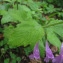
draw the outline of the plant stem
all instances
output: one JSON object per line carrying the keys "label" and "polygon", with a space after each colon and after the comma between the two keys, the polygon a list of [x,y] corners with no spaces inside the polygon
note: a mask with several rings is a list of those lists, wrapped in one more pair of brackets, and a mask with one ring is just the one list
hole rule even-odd
{"label": "plant stem", "polygon": [[50,25],[42,26],[45,28],[49,28],[47,27],[54,26],[59,24],[63,24],[63,22],[58,22],[60,23],[55,23]]}

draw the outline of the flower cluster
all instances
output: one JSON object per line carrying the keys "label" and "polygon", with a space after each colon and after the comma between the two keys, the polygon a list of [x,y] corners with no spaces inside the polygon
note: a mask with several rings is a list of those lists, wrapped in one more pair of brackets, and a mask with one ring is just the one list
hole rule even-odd
{"label": "flower cluster", "polygon": [[[63,42],[61,46],[59,55],[55,57],[54,56],[50,48],[49,47],[48,42],[46,42],[46,46],[45,50],[46,52],[46,56],[44,60],[46,63],[48,63],[51,59],[52,61],[52,63],[63,63]],[[32,59],[40,59],[40,55],[39,48],[38,47],[39,43],[37,43],[34,48],[33,52],[34,53],[30,55],[29,58]]]}
{"label": "flower cluster", "polygon": [[60,49],[60,54],[57,56],[55,58],[50,48],[49,47],[48,43],[46,41],[46,56],[44,60],[46,63],[50,61],[48,60],[52,60],[52,63],[63,63],[63,42]]}

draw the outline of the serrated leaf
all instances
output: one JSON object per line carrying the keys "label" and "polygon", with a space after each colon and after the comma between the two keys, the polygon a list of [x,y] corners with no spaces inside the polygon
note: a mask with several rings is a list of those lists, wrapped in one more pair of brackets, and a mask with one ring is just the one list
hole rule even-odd
{"label": "serrated leaf", "polygon": [[50,5],[46,8],[48,13],[51,13],[56,11],[56,8],[55,10],[54,5],[50,4],[48,4]]}
{"label": "serrated leaf", "polygon": [[50,28],[46,30],[48,31],[46,32],[47,34],[47,40],[52,44],[55,46],[57,46],[59,49],[61,45],[61,42],[57,36],[53,31],[54,30]]}
{"label": "serrated leaf", "polygon": [[63,28],[59,27],[59,30],[58,27],[55,27],[54,29],[55,33],[56,33],[63,38]]}
{"label": "serrated leaf", "polygon": [[41,25],[36,22],[37,21],[24,21],[20,24],[18,24],[16,28],[9,27],[5,28],[4,33],[5,37],[9,38],[8,39],[8,43],[10,46],[14,46],[17,47],[22,45],[27,46],[29,44],[33,47],[35,44],[37,42],[42,39],[42,38],[44,35],[44,31]]}
{"label": "serrated leaf", "polygon": [[57,35],[57,34],[61,37],[63,38],[63,21],[62,20],[54,19],[50,19],[47,25],[46,26],[46,32],[48,41],[52,44],[58,47],[59,48],[60,48],[61,42],[58,36]]}
{"label": "serrated leaf", "polygon": [[1,19],[2,24],[10,22],[14,22],[15,20],[11,17],[12,16],[8,14],[10,13],[6,13],[5,15],[4,13],[2,20]]}
{"label": "serrated leaf", "polygon": [[47,27],[48,28],[49,28],[53,30],[53,32],[54,32],[61,36],[62,38],[63,36],[63,21],[61,20],[55,19],[57,20],[53,19],[46,25]]}
{"label": "serrated leaf", "polygon": [[2,21],[1,19],[2,23],[3,24],[9,22],[15,22],[20,21],[18,22],[24,21],[28,21],[32,20],[32,16],[31,13],[32,13],[30,9],[24,5],[19,5],[19,9],[18,10],[14,9],[9,9],[7,13],[4,15],[3,16]]}
{"label": "serrated leaf", "polygon": [[39,2],[29,2],[28,4],[32,10],[37,11],[38,10],[40,6]]}
{"label": "serrated leaf", "polygon": [[[53,29],[53,31],[59,35],[63,38],[63,21],[62,20],[59,20],[57,19],[57,20],[52,19],[52,21],[50,21],[50,23],[47,26],[49,26],[51,29]],[[49,25],[50,25],[50,26]],[[52,25],[52,26],[51,26]]]}

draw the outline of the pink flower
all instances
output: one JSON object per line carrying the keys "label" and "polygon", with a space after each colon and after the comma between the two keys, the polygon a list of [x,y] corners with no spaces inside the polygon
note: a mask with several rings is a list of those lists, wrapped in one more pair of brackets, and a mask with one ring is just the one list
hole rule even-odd
{"label": "pink flower", "polygon": [[46,42],[46,56],[44,60],[46,62],[50,62],[48,61],[54,59],[54,56],[50,48],[49,47],[48,42]]}
{"label": "pink flower", "polygon": [[58,56],[53,59],[53,63],[63,63],[63,43],[62,43],[59,56]]}
{"label": "pink flower", "polygon": [[37,43],[34,48],[33,52],[34,53],[30,55],[29,58],[32,59],[40,59],[40,54],[38,46],[39,43]]}

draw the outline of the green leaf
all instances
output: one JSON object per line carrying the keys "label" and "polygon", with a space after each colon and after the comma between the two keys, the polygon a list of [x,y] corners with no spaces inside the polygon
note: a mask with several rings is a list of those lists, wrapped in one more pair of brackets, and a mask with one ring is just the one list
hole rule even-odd
{"label": "green leaf", "polygon": [[11,52],[10,51],[10,55],[12,59],[11,63],[16,63],[17,60],[18,62],[19,63],[21,60],[21,58],[16,56],[16,55]]}
{"label": "green leaf", "polygon": [[18,62],[19,63],[21,60],[20,56],[19,58],[18,56],[16,59]]}
{"label": "green leaf", "polygon": [[2,0],[4,1],[11,2],[11,0]]}
{"label": "green leaf", "polygon": [[16,63],[16,59],[14,59],[10,62],[12,63]]}
{"label": "green leaf", "polygon": [[3,16],[2,20],[2,24],[9,22],[16,22],[20,21],[18,22],[24,21],[28,21],[32,20],[32,13],[30,9],[24,5],[19,5],[18,7],[20,8],[18,10],[14,9],[9,9],[7,13],[4,15]]}
{"label": "green leaf", "polygon": [[8,58],[4,60],[4,63],[9,63],[9,58]]}
{"label": "green leaf", "polygon": [[6,12],[6,7],[5,6],[0,4],[0,15],[4,15]]}
{"label": "green leaf", "polygon": [[39,2],[32,2],[34,1],[28,3],[28,4],[30,8],[34,11],[38,11],[40,7],[41,3]]}
{"label": "green leaf", "polygon": [[[50,20],[48,24],[47,23],[46,27],[52,29],[53,31],[54,32],[61,36],[63,39],[63,21],[61,20],[55,19],[57,20],[53,19],[51,20]],[[61,31],[60,32],[60,30],[61,30]]]}
{"label": "green leaf", "polygon": [[45,56],[45,47],[42,39],[39,43],[39,44],[40,56],[43,57]]}
{"label": "green leaf", "polygon": [[14,22],[15,21],[11,16],[9,13],[10,12],[8,12],[4,14],[2,20],[1,19],[2,24],[10,22]]}
{"label": "green leaf", "polygon": [[59,27],[59,30],[58,27],[55,27],[54,29],[55,33],[56,33],[63,38],[63,28]]}
{"label": "green leaf", "polygon": [[8,43],[10,46],[14,46],[17,47],[22,45],[27,46],[29,44],[33,47],[35,44],[37,42],[42,39],[42,38],[44,35],[44,31],[41,25],[39,24],[35,21],[25,21],[21,22],[21,24],[18,24],[16,28],[13,28],[12,26],[5,28],[4,32],[4,36],[8,38]]}
{"label": "green leaf", "polygon": [[28,57],[29,53],[33,50],[32,49],[29,45],[29,47],[24,48],[25,53]]}
{"label": "green leaf", "polygon": [[51,3],[55,0],[46,0],[50,3]]}
{"label": "green leaf", "polygon": [[59,49],[61,45],[61,42],[55,33],[54,33],[52,28],[48,28],[46,32],[47,34],[47,40],[52,44],[55,46],[57,46]]}
{"label": "green leaf", "polygon": [[0,46],[3,46],[4,44],[4,42],[2,41],[0,41]]}
{"label": "green leaf", "polygon": [[0,32],[3,32],[3,30],[0,26]]}
{"label": "green leaf", "polygon": [[6,10],[5,6],[0,4],[0,10]]}
{"label": "green leaf", "polygon": [[54,5],[50,4],[48,4],[50,5],[46,8],[48,13],[50,13],[55,12],[56,8],[55,10]]}
{"label": "green leaf", "polygon": [[61,38],[62,40],[63,38],[63,21],[62,20],[54,19],[52,17],[52,20],[51,18],[45,26],[45,30],[47,35],[47,40],[52,44],[58,47],[59,49],[61,45],[60,37],[59,39],[58,34]]}
{"label": "green leaf", "polygon": [[14,53],[10,52],[10,55],[12,59],[16,59],[16,55]]}

